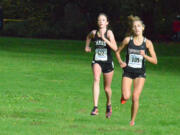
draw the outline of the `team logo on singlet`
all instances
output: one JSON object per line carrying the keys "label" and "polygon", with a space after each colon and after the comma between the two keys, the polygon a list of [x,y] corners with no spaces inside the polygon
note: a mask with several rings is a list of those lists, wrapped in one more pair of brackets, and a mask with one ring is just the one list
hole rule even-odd
{"label": "team logo on singlet", "polygon": [[106,43],[105,42],[101,40],[97,40],[96,42],[95,40],[95,43],[98,47],[99,45],[102,46],[106,46]]}
{"label": "team logo on singlet", "polygon": [[140,54],[140,50],[139,50],[128,48],[128,53],[131,54]]}

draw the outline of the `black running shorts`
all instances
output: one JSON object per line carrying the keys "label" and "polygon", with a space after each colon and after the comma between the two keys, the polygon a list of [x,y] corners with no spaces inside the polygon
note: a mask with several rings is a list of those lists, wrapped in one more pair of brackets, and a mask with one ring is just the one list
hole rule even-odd
{"label": "black running shorts", "polygon": [[101,68],[103,73],[108,73],[114,70],[114,63],[112,62],[113,63],[102,62],[98,62],[92,61],[92,68],[94,64],[99,64]]}
{"label": "black running shorts", "polygon": [[135,73],[124,71],[123,75],[121,76],[126,77],[133,79],[138,78],[146,78],[146,73]]}

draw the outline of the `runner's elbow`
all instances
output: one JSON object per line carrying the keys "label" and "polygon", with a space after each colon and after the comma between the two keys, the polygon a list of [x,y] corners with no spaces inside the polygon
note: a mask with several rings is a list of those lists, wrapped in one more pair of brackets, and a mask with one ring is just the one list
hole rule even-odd
{"label": "runner's elbow", "polygon": [[158,61],[156,59],[155,64],[158,64]]}
{"label": "runner's elbow", "polygon": [[114,52],[117,52],[118,50],[117,46],[114,47]]}
{"label": "runner's elbow", "polygon": [[157,59],[156,58],[153,62],[153,64],[157,65],[158,63]]}

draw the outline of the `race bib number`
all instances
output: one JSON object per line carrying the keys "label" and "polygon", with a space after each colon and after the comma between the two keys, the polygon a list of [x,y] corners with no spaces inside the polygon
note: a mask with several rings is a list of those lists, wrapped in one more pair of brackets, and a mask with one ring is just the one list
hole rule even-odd
{"label": "race bib number", "polygon": [[142,64],[143,56],[142,55],[134,54],[130,54],[129,57],[129,61],[128,66],[134,68],[142,68]]}
{"label": "race bib number", "polygon": [[97,48],[95,51],[95,60],[98,61],[107,61],[107,49],[106,48],[100,49],[102,48]]}

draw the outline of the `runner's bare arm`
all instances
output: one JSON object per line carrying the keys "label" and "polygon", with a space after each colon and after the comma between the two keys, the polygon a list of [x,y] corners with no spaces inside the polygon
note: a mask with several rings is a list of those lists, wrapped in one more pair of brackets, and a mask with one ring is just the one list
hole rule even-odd
{"label": "runner's bare arm", "polygon": [[[104,34],[101,35],[102,38],[111,49],[116,52],[117,51],[117,45],[115,40],[113,32],[111,30],[108,30],[108,32],[107,32],[107,37],[108,37],[108,39],[104,37]],[[109,39],[109,40],[108,40]]]}
{"label": "runner's bare arm", "polygon": [[96,32],[96,30],[91,31],[87,36],[86,39],[85,52],[91,52],[90,44],[92,37],[93,39]]}
{"label": "runner's bare arm", "polygon": [[116,57],[121,67],[122,68],[126,67],[126,63],[122,60],[120,55],[121,51],[125,48],[126,44],[127,46],[130,40],[130,37],[125,37],[121,44],[117,50],[116,53]]}
{"label": "runner's bare arm", "polygon": [[158,64],[156,55],[152,42],[149,40],[146,41],[146,46],[150,54],[150,56],[146,55],[144,51],[141,50],[140,53],[146,60],[153,64],[157,64],[157,62]]}

